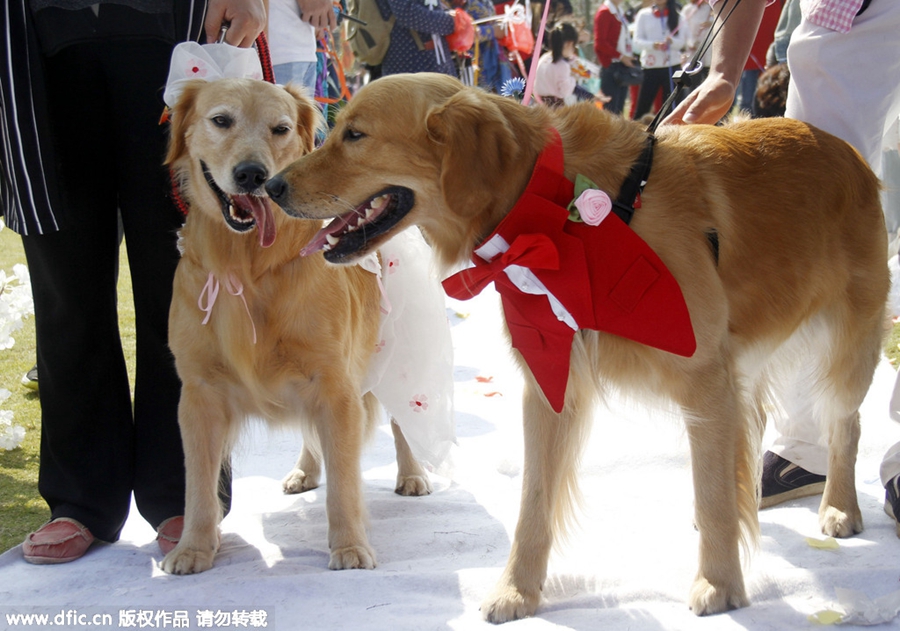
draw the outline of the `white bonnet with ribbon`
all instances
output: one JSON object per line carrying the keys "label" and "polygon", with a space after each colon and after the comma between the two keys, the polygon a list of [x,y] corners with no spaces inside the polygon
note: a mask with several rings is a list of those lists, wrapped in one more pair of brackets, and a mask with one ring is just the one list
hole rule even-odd
{"label": "white bonnet with ribbon", "polygon": [[170,109],[175,106],[186,83],[192,80],[201,79],[209,81],[225,78],[247,78],[263,80],[263,73],[258,53],[255,48],[242,48],[223,43],[208,44],[202,45],[196,42],[184,42],[177,45],[173,50],[167,82],[163,97],[165,103]]}

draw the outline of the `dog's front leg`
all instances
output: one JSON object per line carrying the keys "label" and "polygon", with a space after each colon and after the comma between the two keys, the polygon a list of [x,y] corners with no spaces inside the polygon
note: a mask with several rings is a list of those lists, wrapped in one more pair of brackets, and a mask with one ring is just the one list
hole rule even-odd
{"label": "dog's front leg", "polygon": [[757,532],[755,463],[759,452],[735,383],[723,368],[720,380],[708,375],[703,386],[689,388],[691,403],[684,408],[690,444],[695,496],[695,524],[700,534],[699,567],[689,598],[690,607],[696,615],[714,614],[748,605],[740,561],[741,521],[751,537]]}
{"label": "dog's front leg", "polygon": [[175,574],[188,574],[202,572],[211,568],[219,543],[218,525],[223,515],[217,492],[219,481],[219,474],[229,436],[230,424],[225,403],[210,388],[185,384],[182,390],[179,406],[179,422],[185,454],[186,480],[185,518],[183,532],[179,543],[163,560],[161,566],[164,571]]}
{"label": "dog's front leg", "polygon": [[326,506],[330,555],[329,569],[373,569],[376,564],[374,551],[369,544],[365,530],[367,518],[362,493],[361,456],[367,423],[366,414],[360,398],[348,392],[341,400],[317,416],[322,422],[318,429],[323,451],[327,485]]}
{"label": "dog's front leg", "polygon": [[520,512],[510,555],[504,572],[493,592],[481,605],[483,618],[494,623],[501,623],[533,615],[540,602],[542,586],[546,576],[550,552],[558,530],[568,515],[575,486],[575,475],[581,449],[585,417],[588,413],[582,402],[574,403],[571,396],[562,414],[556,414],[539,392],[539,386],[530,377],[526,383],[523,400],[524,424],[524,460],[523,483]]}

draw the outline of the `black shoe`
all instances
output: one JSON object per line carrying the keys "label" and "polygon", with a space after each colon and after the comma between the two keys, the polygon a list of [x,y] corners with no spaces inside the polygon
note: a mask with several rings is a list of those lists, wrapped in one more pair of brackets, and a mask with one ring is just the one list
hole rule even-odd
{"label": "black shoe", "polygon": [[22,377],[21,382],[24,386],[30,389],[35,390],[39,390],[38,381],[38,377],[37,366],[35,365]]}
{"label": "black shoe", "polygon": [[760,508],[764,509],[781,503],[790,500],[819,494],[824,491],[826,476],[810,473],[797,465],[767,450],[764,456],[763,463],[762,488]]}
{"label": "black shoe", "polygon": [[897,529],[897,536],[900,537],[900,476],[896,476],[887,483],[886,490],[884,509],[887,515],[891,517],[895,520]]}

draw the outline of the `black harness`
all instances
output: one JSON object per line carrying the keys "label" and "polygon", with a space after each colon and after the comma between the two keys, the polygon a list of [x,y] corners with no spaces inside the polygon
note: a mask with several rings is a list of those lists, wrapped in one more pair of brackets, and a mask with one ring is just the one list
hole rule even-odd
{"label": "black harness", "polygon": [[[635,210],[641,207],[640,196],[649,178],[653,160],[653,152],[656,139],[654,133],[671,106],[677,101],[683,90],[694,86],[702,67],[701,59],[722,27],[741,0],[736,0],[724,19],[720,19],[730,0],[723,0],[716,18],[718,29],[710,29],[703,42],[696,50],[686,69],[679,70],[672,74],[675,88],[657,113],[647,129],[648,134],[643,151],[632,167],[621,188],[617,199],[613,202],[612,210],[624,223],[629,224],[634,215]],[[718,233],[713,227],[704,233],[710,245],[716,265],[719,257],[719,244]],[[865,0],[864,5],[860,12],[864,10],[870,0]]]}
{"label": "black harness", "polygon": [[647,182],[652,167],[654,146],[656,141],[655,137],[652,133],[647,136],[644,149],[636,162],[632,165],[631,170],[621,188],[618,196],[612,205],[612,210],[624,223],[629,224],[634,214],[636,208],[640,208],[640,196]]}

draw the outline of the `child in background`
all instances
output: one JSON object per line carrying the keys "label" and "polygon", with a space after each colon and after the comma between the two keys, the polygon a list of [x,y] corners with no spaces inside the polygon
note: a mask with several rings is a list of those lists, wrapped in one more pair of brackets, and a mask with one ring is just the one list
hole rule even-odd
{"label": "child in background", "polygon": [[578,32],[574,25],[568,22],[560,22],[550,31],[549,38],[551,50],[540,57],[536,73],[534,91],[544,104],[550,107],[558,107],[564,104],[571,104],[578,100],[575,94],[577,83],[568,61],[577,57],[576,46],[579,36]]}

